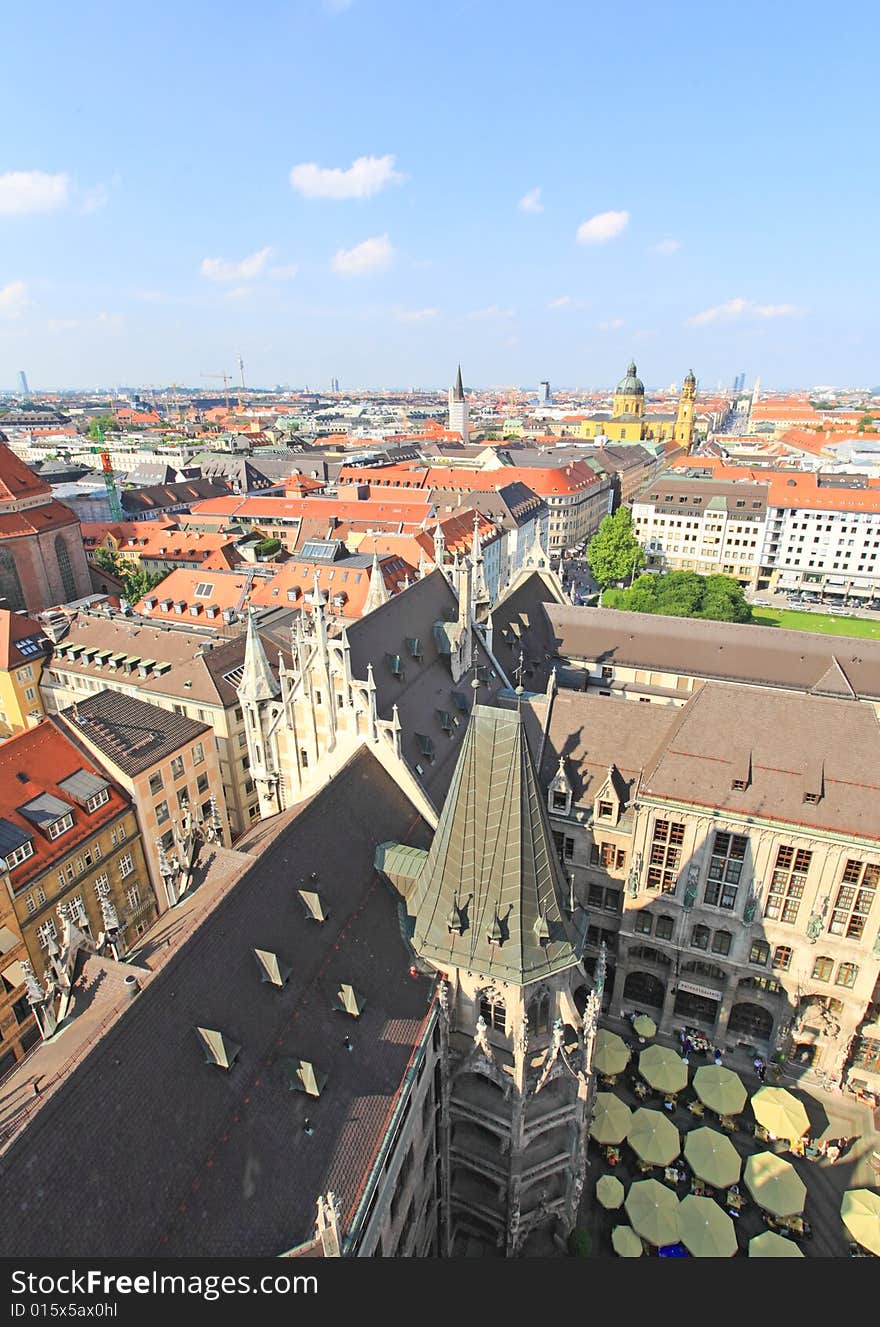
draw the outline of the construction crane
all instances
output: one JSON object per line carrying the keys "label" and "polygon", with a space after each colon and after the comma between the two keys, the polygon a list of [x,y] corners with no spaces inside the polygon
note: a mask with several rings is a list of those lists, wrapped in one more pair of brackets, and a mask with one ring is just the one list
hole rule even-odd
{"label": "construction crane", "polygon": [[122,521],[124,517],[113,471],[110,453],[104,450],[104,436],[102,428],[98,424],[97,429],[99,446],[91,450],[99,452],[102,469],[102,475],[106,491],[111,518],[115,521]]}
{"label": "construction crane", "polygon": [[242,356],[239,353],[238,360],[240,374],[241,388],[238,400],[239,408],[242,409],[242,394],[245,390],[244,363]]}
{"label": "construction crane", "polygon": [[225,403],[227,412],[229,411],[229,384],[233,381],[232,376],[225,373],[219,374],[206,374],[204,373],[199,376],[209,379],[222,380],[224,384]]}

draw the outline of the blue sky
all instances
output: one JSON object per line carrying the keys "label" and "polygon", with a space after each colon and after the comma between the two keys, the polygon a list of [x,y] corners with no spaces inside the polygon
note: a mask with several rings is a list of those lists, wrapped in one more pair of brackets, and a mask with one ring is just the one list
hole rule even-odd
{"label": "blue sky", "polygon": [[248,383],[357,387],[443,387],[462,361],[466,385],[613,384],[633,354],[648,385],[666,385],[693,367],[703,387],[729,382],[741,370],[771,386],[880,383],[878,284],[877,16],[867,2],[842,7],[845,26],[831,28],[826,4],[632,3],[622,6],[512,0],[266,0],[130,4],[50,0],[6,9],[0,111],[6,130],[0,161],[0,387],[13,386],[22,367],[34,388],[119,383],[210,383],[199,375],[235,371],[241,353]]}

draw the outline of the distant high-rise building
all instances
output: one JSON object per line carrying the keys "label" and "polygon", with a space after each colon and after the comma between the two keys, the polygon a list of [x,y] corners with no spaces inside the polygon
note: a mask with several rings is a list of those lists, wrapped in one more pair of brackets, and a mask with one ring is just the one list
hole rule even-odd
{"label": "distant high-rise building", "polygon": [[539,404],[545,405],[549,405],[551,401],[550,386],[549,381],[542,380],[540,384],[539,399]]}
{"label": "distant high-rise building", "polygon": [[468,442],[468,409],[463,390],[461,369],[459,365],[455,384],[449,389],[448,404],[448,426],[450,430],[459,432],[464,443]]}
{"label": "distant high-rise building", "polygon": [[331,392],[338,394],[339,390],[339,381],[337,377],[331,377]]}
{"label": "distant high-rise building", "polygon": [[30,395],[25,371],[21,370],[18,375],[20,395],[26,398]]}

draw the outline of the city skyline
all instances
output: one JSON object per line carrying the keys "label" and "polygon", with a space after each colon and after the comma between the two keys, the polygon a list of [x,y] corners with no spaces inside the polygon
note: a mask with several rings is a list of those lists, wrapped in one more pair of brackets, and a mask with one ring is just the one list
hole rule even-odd
{"label": "city skyline", "polygon": [[551,3],[537,29],[531,8],[474,4],[451,5],[436,27],[399,2],[320,0],[263,4],[249,27],[235,10],[194,3],[182,17],[162,0],[149,14],[108,15],[106,3],[52,9],[53,40],[23,11],[10,16],[10,46],[20,52],[1,93],[16,142],[0,160],[0,388],[14,390],[23,364],[33,391],[115,383],[218,385],[205,375],[236,372],[242,354],[249,383],[435,384],[441,390],[461,359],[466,383],[613,385],[632,355],[651,384],[679,383],[690,366],[707,389],[742,372],[768,387],[875,383],[876,277],[863,165],[872,158],[869,48],[821,25],[819,6],[807,4],[796,27],[753,4],[711,13],[686,2],[669,17],[636,3],[622,18]]}

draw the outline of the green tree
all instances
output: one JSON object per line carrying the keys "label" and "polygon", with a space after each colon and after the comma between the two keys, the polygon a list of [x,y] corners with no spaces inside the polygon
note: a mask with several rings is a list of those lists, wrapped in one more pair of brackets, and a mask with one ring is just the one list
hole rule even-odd
{"label": "green tree", "polygon": [[645,566],[645,554],[633,531],[630,509],[622,506],[612,515],[606,515],[602,520],[598,530],[589,543],[586,558],[596,582],[602,587],[626,580]]}
{"label": "green tree", "polygon": [[124,577],[125,571],[116,553],[106,547],[98,547],[92,555],[92,560],[100,569],[120,578]]}
{"label": "green tree", "polygon": [[102,441],[105,433],[109,431],[119,431],[119,425],[114,415],[110,414],[94,416],[89,422],[87,430],[87,437],[96,441]]}
{"label": "green tree", "polygon": [[135,571],[127,571],[124,577],[124,594],[128,602],[133,605],[166,577],[164,572],[149,572],[139,569]]}
{"label": "green tree", "polygon": [[732,577],[717,575],[704,577],[692,572],[673,572],[665,575],[647,575],[639,577],[630,589],[608,589],[603,596],[603,606],[614,609],[687,618],[696,618],[747,623],[752,620],[751,609],[745,599],[742,586]]}
{"label": "green tree", "polygon": [[870,413],[866,413],[859,418],[857,425],[858,431],[862,432],[868,429],[873,430],[875,425],[874,417]]}

